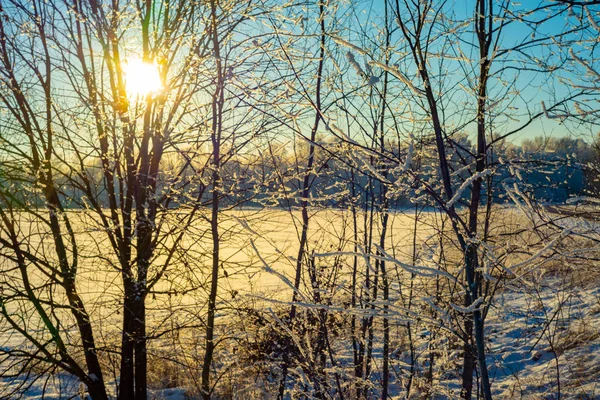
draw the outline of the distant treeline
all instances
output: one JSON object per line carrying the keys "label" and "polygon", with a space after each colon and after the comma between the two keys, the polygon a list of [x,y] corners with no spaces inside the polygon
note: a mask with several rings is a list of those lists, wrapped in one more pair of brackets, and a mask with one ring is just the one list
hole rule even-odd
{"label": "distant treeline", "polygon": [[[515,183],[533,197],[542,202],[562,203],[572,196],[592,195],[599,191],[597,164],[600,154],[595,144],[591,144],[580,138],[561,137],[557,138],[536,137],[524,140],[518,145],[506,144],[499,154],[490,154],[493,173],[486,178],[491,181],[492,192],[484,194],[484,200],[490,194],[492,202],[501,203],[509,201],[505,188],[513,188]],[[315,200],[327,205],[344,208],[348,207],[352,197],[349,183],[354,179],[359,188],[353,196],[360,196],[369,188],[377,193],[379,186],[375,185],[369,186],[367,181],[379,179],[369,171],[359,167],[352,168],[346,158],[333,153],[331,159],[324,163],[326,170],[320,170],[310,193]],[[464,168],[464,160],[474,157],[474,145],[465,137],[455,140],[456,146],[448,152],[454,152],[454,163],[451,167],[456,179],[464,181],[475,172]],[[423,174],[434,175],[437,168],[433,144],[428,142],[417,144],[420,149],[410,165],[425,181],[432,177]],[[395,199],[392,208],[405,208],[416,202],[426,201],[427,197],[420,200],[418,191],[410,191]],[[268,190],[253,199],[249,203],[262,203],[273,199],[273,192]],[[290,194],[298,190],[298,183],[292,180],[288,183]],[[295,204],[292,195],[288,202],[280,199],[278,204],[282,206]],[[467,186],[460,199],[465,200],[470,196],[470,186]],[[253,192],[253,188],[249,185],[244,188],[249,192]],[[295,169],[293,165],[287,165],[287,169]],[[393,166],[388,166],[388,170],[393,170]],[[281,189],[275,185],[274,190]],[[360,204],[359,198],[355,203]],[[280,166],[286,163],[280,162]]]}
{"label": "distant treeline", "polygon": [[[600,191],[600,185],[596,166],[600,155],[595,143],[591,144],[580,138],[558,137],[537,137],[524,140],[519,144],[505,144],[498,153],[490,154],[489,164],[494,172],[487,177],[493,191],[484,193],[485,201],[490,194],[492,202],[501,203],[508,201],[505,188],[514,186],[517,181],[520,189],[542,202],[562,203],[572,196],[592,195]],[[259,155],[234,157],[223,167],[223,199],[227,205],[262,206],[292,208],[298,205],[301,168],[296,161],[304,158],[288,152],[281,146],[277,151],[271,150]],[[394,163],[366,168],[355,160],[357,156],[338,151],[335,143],[318,143],[325,151],[320,152],[318,165],[310,193],[311,204],[331,207],[348,208],[352,203],[360,205],[366,190],[370,190],[372,195],[377,195],[380,185],[369,185],[369,181],[381,180],[380,172],[384,172],[391,182],[394,178]],[[194,194],[196,188],[185,184],[186,176],[194,173],[193,164],[178,176],[170,175],[169,171],[179,171],[185,157],[174,156],[164,161],[172,166],[165,166],[157,187],[171,187],[179,182],[182,186],[179,191],[168,191],[171,199],[169,208],[175,208],[199,200]],[[24,175],[15,181],[15,170],[20,168],[4,160],[0,170],[0,185],[11,186],[15,197],[28,196],[29,204],[41,206],[39,193],[35,187],[29,184],[33,179]],[[452,166],[455,179],[464,181],[474,172],[465,167],[465,161],[473,157],[474,146],[466,136],[452,140],[454,147],[447,150],[455,162]],[[430,141],[412,144],[416,148],[410,167],[424,179],[432,178],[436,171],[435,149]],[[102,204],[108,202],[100,162],[85,169],[86,178],[95,183],[98,201]],[[418,191],[410,191],[395,197],[392,208],[404,208],[416,203],[422,203]],[[80,194],[74,182],[77,178],[71,176],[59,185],[65,199],[79,198]],[[408,143],[396,143],[392,148],[399,149],[388,158],[403,159]],[[470,187],[466,186],[457,204],[470,197]],[[199,199],[209,205],[210,200],[210,186]],[[84,202],[72,204],[70,208],[80,208]],[[2,176],[11,175],[10,181]]]}

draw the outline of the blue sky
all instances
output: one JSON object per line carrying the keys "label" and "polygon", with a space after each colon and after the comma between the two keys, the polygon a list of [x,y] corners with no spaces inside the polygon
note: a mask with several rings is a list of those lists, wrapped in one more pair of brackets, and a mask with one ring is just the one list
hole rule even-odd
{"label": "blue sky", "polygon": [[[571,95],[574,89],[571,83],[580,84],[589,80],[584,67],[573,61],[569,54],[569,48],[580,57],[594,65],[595,51],[578,39],[594,39],[600,34],[591,27],[583,32],[575,32],[563,37],[564,43],[559,45],[554,41],[541,41],[518,52],[497,59],[492,68],[498,78],[490,82],[490,102],[494,103],[502,99],[498,106],[509,106],[511,117],[498,127],[503,131],[510,131],[523,124],[527,119],[527,113],[538,113],[542,111],[542,100],[547,107]],[[580,26],[581,22],[588,24],[588,14],[580,7],[572,7],[573,13],[566,12],[566,7],[558,7],[555,2],[526,0],[519,6],[511,5],[511,12],[520,13],[552,5],[551,9],[547,8],[525,16],[529,23],[516,21],[504,26],[500,41],[500,48],[508,48],[545,37],[554,36]],[[577,124],[570,120],[550,119],[543,116],[532,123],[520,133],[514,136],[513,140],[518,141],[540,135],[553,136],[575,134],[587,139],[595,132],[594,128]],[[356,25],[382,25],[385,1],[365,1],[363,2],[351,2],[349,6],[353,11]],[[448,18],[455,21],[468,20],[474,16],[475,0],[456,0],[434,3],[434,9],[441,7]],[[471,23],[460,36],[463,41],[460,47],[466,56],[476,58],[476,49],[466,43],[475,39]],[[546,62],[557,67],[556,71],[549,73],[530,71],[523,67],[534,68],[534,59]],[[564,114],[566,112],[575,112],[571,102],[550,115]],[[444,79],[465,79],[456,65],[456,75],[449,74]],[[598,21],[599,6],[588,8],[589,14]],[[553,15],[552,19],[543,23],[533,24],[542,20],[549,15]],[[444,63],[452,70],[453,61],[445,60]],[[495,1],[495,9],[499,10],[501,1]],[[579,20],[572,14],[580,14],[583,18]],[[501,75],[497,73],[504,67],[508,67]],[[498,27],[501,23],[496,20],[493,26]],[[584,108],[591,98],[587,97],[588,102],[581,103]],[[398,40],[402,36],[398,32],[395,36]],[[505,89],[507,83],[512,90]],[[588,110],[595,105],[590,104]]]}

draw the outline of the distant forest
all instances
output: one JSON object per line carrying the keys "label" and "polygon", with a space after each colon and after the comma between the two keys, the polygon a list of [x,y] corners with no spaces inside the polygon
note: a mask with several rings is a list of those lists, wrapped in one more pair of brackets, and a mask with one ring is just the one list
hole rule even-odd
{"label": "distant forest", "polygon": [[[597,143],[588,143],[585,139],[568,137],[539,137],[525,139],[519,144],[507,143],[497,147],[490,166],[495,168],[494,176],[489,178],[492,202],[500,204],[510,202],[505,187],[514,183],[517,178],[521,189],[542,202],[556,204],[564,203],[571,197],[596,196],[600,190],[599,174],[597,166],[600,159],[600,149]],[[269,147],[263,151],[271,151],[269,157],[247,155],[233,159],[224,167],[229,172],[223,176],[224,185],[230,189],[222,201],[230,206],[257,207],[295,207],[299,205],[298,193],[300,189],[296,179],[286,179],[283,185],[277,180],[287,174],[291,178],[299,170],[306,156],[295,154],[282,147],[275,149]],[[362,160],[355,160],[357,169],[347,169],[347,160],[341,160],[331,150],[332,143],[319,143],[327,150],[318,155],[322,165],[310,189],[310,197],[326,207],[349,208],[351,193],[347,190],[340,190],[350,185],[352,180],[351,173],[357,173],[356,182],[360,192],[365,193],[371,179],[378,179],[371,169],[359,172]],[[466,137],[455,137],[448,140],[447,148],[451,171],[464,182],[473,172],[464,168],[464,160],[474,156],[476,146]],[[415,146],[420,157],[412,160],[412,169],[417,172],[421,169],[430,170],[431,175],[436,174],[436,158],[433,138],[425,138]],[[390,205],[392,209],[404,209],[416,203],[420,206],[429,206],[427,197],[418,198],[418,189],[408,191],[394,198]],[[173,174],[185,164],[185,155],[166,158],[159,185],[168,186]],[[95,165],[88,166],[88,176],[97,178],[95,185],[98,200],[108,206],[108,198],[100,162]],[[189,192],[183,190],[172,197],[169,208],[176,208],[188,204]],[[74,185],[64,183],[62,196],[66,199],[83,196]],[[390,155],[397,159],[409,145],[395,143],[388,143],[387,149],[399,149]],[[458,205],[470,197],[470,187],[465,187]],[[74,203],[68,208],[77,209],[86,203]],[[205,202],[210,205],[210,193],[206,192]],[[375,185],[372,189],[376,195],[381,188]],[[482,193],[484,200],[488,193]]]}

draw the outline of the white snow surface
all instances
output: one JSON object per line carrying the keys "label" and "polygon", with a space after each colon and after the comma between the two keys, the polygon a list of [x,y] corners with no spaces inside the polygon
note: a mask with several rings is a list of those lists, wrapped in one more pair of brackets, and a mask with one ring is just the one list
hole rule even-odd
{"label": "white snow surface", "polygon": [[587,288],[575,286],[566,289],[559,278],[542,281],[538,296],[531,287],[513,288],[498,295],[495,301],[495,310],[490,312],[486,328],[489,354],[488,365],[494,394],[499,398],[558,399],[559,381],[562,398],[600,398],[600,289],[596,287]]}
{"label": "white snow surface", "polygon": [[[558,393],[557,359],[562,398],[600,398],[600,287],[567,287],[557,278],[544,279],[536,291],[527,285],[511,288],[497,295],[487,320],[486,329],[489,371],[495,398],[504,399],[555,399]],[[57,374],[52,376],[30,377],[30,387],[22,398],[34,400],[39,399],[57,400],[73,398],[78,400],[80,388],[78,381],[64,374]],[[459,386],[456,372],[440,379],[436,398],[458,398]],[[150,398],[158,400],[185,400],[186,387],[150,391]],[[2,394],[24,383],[23,379],[1,380]],[[401,399],[402,395],[397,392],[392,398]]]}

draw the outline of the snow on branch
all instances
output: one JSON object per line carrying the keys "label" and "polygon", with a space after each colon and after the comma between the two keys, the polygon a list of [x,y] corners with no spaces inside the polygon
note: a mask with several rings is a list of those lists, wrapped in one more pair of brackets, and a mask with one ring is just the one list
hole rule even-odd
{"label": "snow on branch", "polygon": [[365,160],[358,150],[351,153],[350,152],[350,156],[357,166],[358,167],[362,166],[364,168],[364,172],[368,173],[379,181],[387,183],[392,183],[378,171],[376,166],[372,165],[368,160]]}
{"label": "snow on branch", "polygon": [[577,197],[572,197],[566,200],[565,204],[572,204],[582,202],[588,202],[593,203],[600,204],[600,199],[588,196],[575,196]]}
{"label": "snow on branch", "polygon": [[346,134],[343,130],[338,127],[332,122],[327,122],[325,123],[326,127],[326,131],[327,130],[333,133],[338,136],[338,138],[342,139],[349,143],[354,145],[358,145],[358,143],[350,138],[348,134]]}
{"label": "snow on branch", "polygon": [[381,261],[392,263],[402,268],[408,272],[417,276],[425,277],[429,277],[440,276],[445,277],[455,282],[455,277],[444,271],[429,267],[406,264],[391,256],[382,248],[376,244],[374,245],[378,251],[383,256],[377,256],[375,257]]}
{"label": "snow on branch", "polygon": [[570,56],[587,69],[590,74],[595,77],[596,80],[600,80],[600,73],[590,66],[587,62],[576,55],[575,54],[572,49],[569,49],[569,52]]}
{"label": "snow on branch", "polygon": [[367,266],[371,272],[375,274],[377,273],[376,269],[372,266],[370,259],[371,255],[366,253],[362,246],[359,244],[358,243],[357,247],[360,252],[360,254],[364,259]]}
{"label": "snow on branch", "polygon": [[584,117],[588,115],[591,115],[596,113],[596,111],[586,111],[581,108],[578,103],[575,102],[574,105],[575,109],[577,112],[579,116]]}
{"label": "snow on branch", "polygon": [[305,297],[294,285],[286,276],[273,269],[266,261],[262,256],[259,251],[255,243],[254,239],[251,238],[250,240],[252,248],[254,249],[255,253],[260,260],[263,265],[265,272],[272,274],[278,277],[285,285],[289,287],[296,292],[301,298]]}
{"label": "snow on branch", "polygon": [[367,63],[367,72],[364,71],[361,66],[356,60],[352,52],[348,51],[346,54],[347,59],[360,77],[366,80],[369,86],[373,86],[380,81],[379,77],[372,75],[372,70]]}
{"label": "snow on branch", "polygon": [[[550,250],[561,240],[568,235],[572,231],[569,229],[564,229],[556,238],[551,241],[539,251],[527,259],[521,262],[512,265],[508,268],[516,275],[514,271],[519,269],[519,268],[528,264],[532,264],[544,255]],[[538,266],[536,265],[517,277],[518,279],[525,275]]]}
{"label": "snow on branch", "polygon": [[358,75],[363,78],[366,78],[366,75],[359,63],[356,60],[353,54],[349,51],[345,54],[349,62],[355,70],[357,74]]}
{"label": "snow on branch", "polygon": [[474,301],[470,306],[466,307],[460,306],[453,303],[450,303],[451,307],[457,311],[462,313],[464,314],[468,314],[473,313],[479,310],[479,306],[484,302],[484,298],[480,297]]}
{"label": "snow on branch", "polygon": [[332,312],[344,312],[348,311],[345,308],[337,306],[332,306],[328,304],[321,303],[301,302],[295,301],[295,302],[276,299],[271,297],[253,294],[249,294],[247,297],[263,301],[268,303],[285,306],[289,306],[294,305],[305,309],[318,310],[324,310]]}
{"label": "snow on branch", "polygon": [[452,281],[456,281],[456,278],[450,274],[444,271],[429,267],[406,264],[393,257],[389,256],[383,249],[376,244],[374,244],[381,255],[377,254],[371,254],[367,256],[364,252],[359,253],[348,251],[317,253],[313,256],[321,258],[339,256],[361,256],[366,260],[370,258],[394,264],[408,272],[417,276],[424,277],[433,277],[438,276],[447,278]]}
{"label": "snow on branch", "polygon": [[368,53],[367,51],[342,39],[338,37],[332,36],[331,35],[332,40],[336,43],[342,46],[349,48],[362,55],[367,55]]}
{"label": "snow on branch", "polygon": [[346,47],[350,49],[346,54],[346,56],[349,62],[355,70],[358,75],[366,80],[369,86],[373,86],[380,81],[379,77],[373,75],[368,64],[366,73],[356,59],[352,51],[362,55],[366,55],[369,53],[362,48],[352,44],[338,37],[331,36],[332,40],[336,43],[342,46]]}
{"label": "snow on branch", "polygon": [[[496,267],[500,269],[508,275],[515,275],[514,272],[507,268],[502,261],[499,260],[495,253],[493,248],[489,244],[484,241],[478,240],[476,244],[484,249],[483,256],[483,260],[484,264],[482,269],[481,267],[480,269],[483,275],[484,279],[494,282],[498,280],[490,274],[490,270],[494,267]],[[490,267],[491,264],[493,267]]]}
{"label": "snow on branch", "polygon": [[281,328],[285,330],[288,335],[294,342],[301,355],[306,358],[305,350],[304,352],[304,347],[301,343],[301,339],[299,339],[297,335],[294,334],[291,330],[276,314],[270,307],[269,311],[271,315]]}
{"label": "snow on branch", "polygon": [[564,119],[569,117],[572,116],[572,115],[568,113],[562,114],[550,114],[547,109],[544,101],[541,101],[541,104],[542,110],[546,118],[551,119]]}
{"label": "snow on branch", "polygon": [[584,8],[586,12],[588,20],[593,28],[600,33],[600,27],[593,17],[587,6]]}
{"label": "snow on branch", "polygon": [[393,75],[401,81],[412,91],[417,95],[421,96],[421,93],[413,84],[398,68],[373,60],[374,61],[369,61],[369,64],[376,66]]}
{"label": "snow on branch", "polygon": [[476,173],[471,176],[467,179],[466,179],[453,196],[446,204],[446,207],[449,208],[453,206],[462,196],[467,187],[471,185],[475,181],[484,177],[492,174],[492,170],[487,168],[486,170]]}
{"label": "snow on branch", "polygon": [[[559,119],[563,120],[570,117],[585,117],[589,115],[593,115],[597,113],[597,110],[586,111],[581,108],[578,103],[574,103],[574,107],[576,111],[576,113],[551,114],[550,114],[546,108],[544,101],[541,101],[542,110],[546,118],[551,119]],[[600,88],[596,86],[595,87],[583,86],[575,85],[574,87],[581,89],[588,90],[593,90],[598,91]]]}

